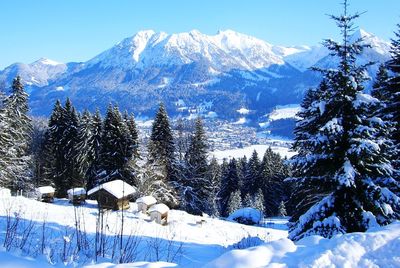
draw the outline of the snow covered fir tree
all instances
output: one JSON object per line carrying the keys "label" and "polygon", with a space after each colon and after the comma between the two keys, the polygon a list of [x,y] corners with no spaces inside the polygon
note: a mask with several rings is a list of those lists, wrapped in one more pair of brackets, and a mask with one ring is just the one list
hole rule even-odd
{"label": "snow covered fir tree", "polygon": [[313,184],[313,189],[309,194],[319,196],[316,202],[302,215],[293,221],[288,236],[295,241],[309,235],[316,234],[326,237],[331,237],[336,234],[360,231],[365,231],[370,227],[387,224],[400,218],[400,208],[399,197],[393,192],[389,190],[385,184],[394,174],[389,155],[390,138],[385,135],[389,122],[370,111],[379,104],[379,100],[365,93],[363,85],[366,79],[365,70],[368,65],[358,65],[356,58],[366,46],[361,38],[352,42],[349,37],[354,27],[353,22],[360,14],[349,15],[347,10],[349,5],[344,1],[344,11],[342,15],[330,17],[337,23],[342,35],[342,42],[338,43],[331,40],[326,40],[325,45],[338,60],[337,69],[316,69],[323,74],[323,80],[318,88],[309,91],[302,105],[301,119],[297,124],[295,131],[295,139],[294,148],[299,154],[292,159],[295,175],[301,186]]}

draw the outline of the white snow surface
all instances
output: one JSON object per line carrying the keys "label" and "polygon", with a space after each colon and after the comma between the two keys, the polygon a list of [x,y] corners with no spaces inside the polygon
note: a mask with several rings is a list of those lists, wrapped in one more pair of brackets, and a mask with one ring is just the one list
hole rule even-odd
{"label": "white snow surface", "polygon": [[[400,222],[396,222],[384,227],[374,227],[363,233],[353,233],[335,236],[329,240],[319,236],[306,237],[295,243],[287,238],[287,231],[275,229],[243,225],[210,217],[206,217],[203,225],[197,225],[198,216],[194,216],[178,210],[170,210],[169,215],[169,222],[167,227],[149,221],[144,214],[136,214],[135,204],[131,202],[131,209],[124,211],[125,219],[124,235],[129,235],[133,230],[144,240],[154,238],[163,239],[169,233],[174,233],[173,240],[183,242],[184,254],[176,262],[166,262],[165,260],[151,261],[140,259],[133,263],[119,264],[112,263],[108,257],[98,259],[98,263],[88,260],[83,263],[73,259],[49,263],[50,254],[62,254],[64,243],[73,243],[75,238],[64,233],[69,229],[73,234],[75,223],[74,218],[75,208],[65,199],[56,199],[54,203],[44,203],[22,197],[11,197],[0,200],[0,225],[5,227],[7,211],[11,208],[11,215],[18,214],[21,220],[33,220],[36,229],[31,234],[40,242],[42,223],[45,219],[52,232],[52,236],[48,237],[51,247],[46,248],[45,252],[51,248],[52,253],[39,254],[34,256],[26,256],[25,251],[15,250],[8,252],[0,246],[0,267],[76,267],[106,268],[113,267],[117,268],[136,267],[219,267],[223,268],[256,267],[400,267]],[[95,201],[88,200],[87,204],[80,207],[80,212],[85,216],[85,228],[89,235],[95,236],[97,208]],[[244,239],[253,237],[261,239],[264,243],[254,247],[230,250],[231,246]],[[121,211],[109,211],[107,215],[107,228],[114,230],[120,221]],[[149,248],[146,242],[140,246],[142,251]],[[0,240],[4,241],[4,232],[0,232]]]}
{"label": "white snow surface", "polygon": [[86,190],[84,188],[80,188],[81,187],[77,188],[73,188],[68,190],[67,193],[67,194],[72,196],[73,195],[79,195],[86,194]]}
{"label": "white snow surface", "polygon": [[42,194],[54,193],[55,191],[55,189],[51,186],[41,186],[43,187],[39,187],[35,190],[39,193]]}
{"label": "white snow surface", "polygon": [[304,238],[295,243],[286,238],[271,242],[263,245],[242,250],[233,250],[227,253],[205,266],[209,268],[214,267],[229,267],[234,268],[257,267],[400,267],[400,222],[396,222],[385,227],[374,228],[365,233],[352,233],[334,236],[332,239],[327,239],[320,236],[312,236]]}
{"label": "white snow surface", "polygon": [[235,211],[226,219],[231,220],[235,220],[235,219],[240,217],[250,219],[254,222],[257,223],[261,221],[263,213],[260,210],[249,207],[245,207],[247,208],[242,208]]}
{"label": "white snow surface", "polygon": [[162,214],[163,214],[169,211],[170,210],[168,206],[164,204],[163,204],[159,203],[161,204],[156,204],[151,206],[148,211],[149,213],[154,212],[158,212]]}
{"label": "white snow surface", "polygon": [[152,196],[145,196],[138,198],[136,201],[136,203],[143,203],[147,205],[152,205],[157,203],[157,200]]}
{"label": "white snow surface", "polygon": [[115,180],[100,185],[88,191],[88,195],[91,195],[101,189],[105,190],[114,196],[118,199],[120,199],[136,193],[136,188],[132,186],[121,180]]}
{"label": "white snow surface", "polygon": [[243,107],[238,110],[236,111],[240,114],[249,114],[250,110],[247,109]]}
{"label": "white snow surface", "polygon": [[289,104],[291,105],[278,106],[270,113],[266,115],[269,121],[275,121],[281,119],[286,119],[291,118],[298,119],[300,118],[295,115],[300,111],[301,107],[297,104]]}
{"label": "white snow surface", "polygon": [[289,148],[285,147],[266,145],[252,145],[247,147],[234,149],[225,150],[221,151],[217,150],[210,153],[220,162],[222,162],[224,158],[228,159],[235,158],[241,158],[245,156],[249,159],[251,156],[254,150],[257,151],[257,152],[259,156],[263,156],[268,147],[271,147],[272,151],[279,154],[281,157],[285,157],[290,158],[296,154],[296,152],[291,151]]}

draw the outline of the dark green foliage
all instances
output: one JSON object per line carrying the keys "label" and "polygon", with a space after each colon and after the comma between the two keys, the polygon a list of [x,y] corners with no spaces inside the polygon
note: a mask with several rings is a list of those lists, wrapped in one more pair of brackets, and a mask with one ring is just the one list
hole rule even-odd
{"label": "dark green foliage", "polygon": [[220,201],[221,215],[223,216],[227,216],[229,215],[228,210],[228,204],[232,193],[239,190],[239,181],[238,166],[237,162],[235,158],[234,158],[229,161],[229,164],[223,164],[222,167],[221,186],[221,190],[219,194]]}
{"label": "dark green foliage", "polygon": [[[292,161],[298,182],[298,194],[308,194],[300,210],[310,208],[300,218],[294,217],[295,222],[290,229],[290,238],[296,240],[308,235],[317,234],[330,238],[333,234],[359,231],[365,231],[368,227],[377,224],[385,224],[399,217],[398,197],[388,190],[380,188],[383,178],[391,177],[392,171],[386,152],[389,142],[382,134],[388,126],[385,121],[374,114],[379,104],[375,98],[363,93],[363,83],[367,78],[363,75],[368,64],[361,66],[357,65],[356,56],[360,54],[366,46],[362,44],[361,39],[354,42],[349,42],[349,36],[354,28],[353,22],[359,15],[347,15],[347,1],[344,1],[344,14],[339,16],[331,16],[336,22],[341,31],[343,39],[340,44],[330,40],[325,40],[325,46],[340,60],[336,69],[316,69],[322,73],[324,78],[318,89],[308,92],[302,106],[301,119],[296,128],[294,148],[299,152]],[[390,206],[394,213],[390,213],[384,208]]]}
{"label": "dark green foliage", "polygon": [[131,185],[133,181],[133,172],[129,166],[129,162],[133,156],[134,144],[130,133],[119,111],[118,107],[109,105],[104,122],[101,140],[100,161],[97,173],[97,179],[96,184],[100,184],[106,182],[118,179],[125,181]]}
{"label": "dark green foliage", "polygon": [[23,189],[28,190],[32,188],[31,160],[29,153],[31,139],[32,127],[31,120],[28,115],[29,108],[28,105],[28,95],[24,90],[20,77],[18,75],[13,81],[10,96],[1,95],[0,114],[0,125],[1,129],[0,138],[0,177],[1,175],[0,185],[4,187],[8,187],[14,190],[18,190]]}
{"label": "dark green foliage", "polygon": [[167,113],[163,104],[160,104],[159,109],[156,115],[153,123],[152,130],[148,147],[149,155],[149,161],[152,163],[156,163],[161,169],[166,181],[168,182],[176,180],[176,175],[175,164],[176,166],[175,153],[174,142]]}
{"label": "dark green foliage", "polygon": [[188,149],[185,155],[186,171],[186,176],[181,182],[182,201],[186,211],[195,214],[200,214],[203,212],[210,213],[210,206],[208,202],[210,198],[212,191],[210,177],[208,176],[208,164],[207,160],[208,152],[208,146],[206,142],[206,137],[202,121],[199,117],[195,123],[195,128],[194,133],[191,137]]}

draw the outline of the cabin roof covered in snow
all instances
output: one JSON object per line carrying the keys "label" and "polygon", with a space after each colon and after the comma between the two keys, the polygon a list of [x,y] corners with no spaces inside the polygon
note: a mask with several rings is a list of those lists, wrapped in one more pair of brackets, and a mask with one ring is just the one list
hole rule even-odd
{"label": "cabin roof covered in snow", "polygon": [[83,188],[74,188],[70,189],[67,191],[68,195],[81,195],[86,194],[86,190]]}
{"label": "cabin roof covered in snow", "polygon": [[121,180],[115,180],[100,185],[88,191],[88,195],[91,195],[98,191],[102,189],[106,191],[118,199],[120,199],[136,193],[136,188],[132,186]]}
{"label": "cabin roof covered in snow", "polygon": [[157,203],[157,200],[152,196],[145,196],[138,198],[136,201],[136,203],[143,203],[147,205],[152,205]]}
{"label": "cabin roof covered in snow", "polygon": [[163,214],[169,211],[169,209],[167,205],[163,204],[157,204],[152,206],[151,206],[148,211],[149,213],[153,212],[157,212]]}
{"label": "cabin roof covered in snow", "polygon": [[11,195],[11,190],[7,188],[0,188],[0,197],[10,197]]}
{"label": "cabin roof covered in snow", "polygon": [[55,191],[55,189],[51,186],[44,186],[36,188],[36,191],[41,194],[43,194],[54,193]]}

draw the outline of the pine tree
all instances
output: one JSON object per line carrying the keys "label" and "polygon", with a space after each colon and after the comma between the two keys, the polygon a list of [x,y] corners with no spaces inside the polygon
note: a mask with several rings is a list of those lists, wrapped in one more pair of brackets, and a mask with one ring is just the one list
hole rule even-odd
{"label": "pine tree", "polygon": [[181,187],[180,191],[184,193],[181,198],[185,205],[185,210],[191,213],[200,215],[203,212],[208,212],[209,208],[208,201],[212,191],[210,183],[208,180],[207,171],[208,165],[207,161],[208,153],[208,146],[206,142],[206,137],[202,121],[199,117],[195,123],[195,131],[190,140],[188,150],[185,155],[187,173],[184,180],[181,181]]}
{"label": "pine tree", "polygon": [[228,210],[229,199],[232,193],[238,191],[240,194],[239,187],[239,178],[238,171],[237,162],[235,158],[234,158],[230,160],[229,164],[223,164],[223,167],[221,181],[221,190],[219,194],[221,211],[221,215],[223,216],[227,216],[229,215]]}
{"label": "pine tree", "polygon": [[102,119],[100,113],[101,112],[97,109],[91,120],[91,134],[87,142],[87,155],[86,155],[89,165],[85,175],[86,179],[86,185],[87,189],[93,188],[96,184],[96,179],[97,171],[99,167],[100,163],[100,155],[102,139],[102,128],[103,130]]}
{"label": "pine tree", "polygon": [[253,203],[254,208],[258,209],[262,213],[264,213],[265,209],[265,206],[264,195],[261,189],[258,189],[254,198],[254,205]]}
{"label": "pine tree", "polygon": [[78,131],[78,134],[76,146],[76,163],[78,167],[79,172],[79,176],[83,178],[85,186],[87,182],[86,179],[86,174],[91,164],[89,156],[92,152],[89,150],[93,149],[89,147],[89,141],[92,136],[92,117],[88,110],[85,110],[82,114]]}
{"label": "pine tree", "polygon": [[227,210],[227,215],[229,215],[236,211],[237,210],[241,208],[242,208],[242,204],[241,195],[239,190],[234,191],[236,192],[231,193],[231,194],[228,201]]}
{"label": "pine tree", "polygon": [[221,168],[217,161],[218,160],[214,157],[213,157],[208,167],[208,170],[206,176],[207,176],[207,180],[210,184],[210,187],[211,191],[208,197],[208,208],[205,212],[210,215],[215,216],[219,216],[220,207],[219,206],[219,195],[218,197],[221,187]]}
{"label": "pine tree", "polygon": [[125,124],[127,125],[133,144],[133,158],[135,159],[139,158],[139,135],[136,124],[134,114],[128,115],[128,113],[129,112],[125,111],[123,116]]}
{"label": "pine tree", "polygon": [[148,146],[149,156],[149,160],[151,163],[155,163],[161,168],[165,178],[166,182],[176,181],[175,170],[175,151],[173,138],[167,113],[163,104],[160,104],[159,109],[156,115],[152,126],[152,130]]}
{"label": "pine tree", "polygon": [[389,135],[388,135],[394,145],[390,148],[392,156],[391,159],[395,172],[394,175],[394,179],[400,184],[400,113],[399,109],[400,105],[400,24],[397,24],[398,29],[395,33],[395,39],[392,39],[391,45],[391,59],[388,61],[387,66],[391,73],[390,78],[387,80],[387,84],[384,84],[382,90],[383,92],[385,108],[383,109],[383,113],[386,117],[385,119],[389,121],[393,128]]}
{"label": "pine tree", "polygon": [[285,217],[287,214],[285,206],[285,204],[282,200],[281,202],[278,209],[278,211],[279,209],[278,216],[283,217]]}
{"label": "pine tree", "polygon": [[94,184],[99,184],[118,179],[122,180],[130,184],[134,181],[133,176],[134,175],[128,164],[133,155],[133,147],[134,147],[132,139],[126,124],[125,124],[117,106],[114,107],[110,104],[107,110],[106,116],[104,120],[104,125],[101,138],[100,160],[97,172],[97,176],[98,180]]}
{"label": "pine tree", "polygon": [[254,207],[254,204],[252,196],[251,197],[250,193],[247,193],[244,198],[243,201],[243,206],[246,207]]}
{"label": "pine tree", "polygon": [[379,67],[376,77],[376,78],[373,84],[373,88],[371,92],[371,95],[376,98],[383,102],[385,102],[391,97],[387,95],[386,89],[389,77],[389,75],[386,66],[382,63]]}
{"label": "pine tree", "polygon": [[246,195],[247,194],[251,194],[249,195],[254,196],[258,187],[260,187],[259,183],[260,183],[261,178],[259,177],[261,176],[260,171],[260,161],[257,152],[254,150],[247,164],[246,172],[244,176],[244,179],[242,183],[242,194]]}
{"label": "pine tree", "polygon": [[318,70],[323,74],[327,89],[317,91],[310,107],[318,107],[320,114],[316,113],[307,114],[298,125],[305,126],[311,121],[315,123],[317,127],[309,126],[309,133],[306,128],[296,134],[295,139],[299,154],[294,158],[294,168],[297,172],[297,176],[301,181],[314,183],[319,185],[330,184],[330,190],[324,198],[314,205],[294,223],[290,230],[289,238],[296,240],[308,235],[317,234],[327,237],[340,233],[363,231],[375,224],[386,224],[400,217],[398,199],[392,192],[382,189],[375,183],[378,178],[390,176],[392,170],[389,162],[381,152],[382,145],[381,138],[378,134],[385,125],[375,124],[383,121],[378,118],[369,118],[368,107],[377,100],[364,93],[362,84],[366,79],[364,75],[366,66],[358,66],[356,62],[356,56],[360,54],[365,46],[358,40],[352,43],[348,40],[353,27],[353,20],[359,17],[358,13],[350,16],[347,12],[347,1],[344,1],[344,14],[339,16],[331,16],[336,22],[341,31],[343,39],[341,44],[330,40],[325,40],[325,45],[339,60],[338,69]]}
{"label": "pine tree", "polygon": [[156,176],[147,176],[151,178],[156,178],[156,181],[159,181],[169,190],[165,191],[166,196],[162,196],[162,191],[159,195],[159,199],[164,200],[171,200],[169,201],[170,206],[176,207],[179,202],[178,195],[175,190],[179,188],[180,183],[177,177],[177,175],[174,142],[167,113],[163,104],[160,104],[158,112],[157,112],[152,126],[152,130],[148,146],[148,154],[147,165],[153,169],[149,174],[156,174]]}
{"label": "pine tree", "polygon": [[2,132],[0,136],[0,164],[2,179],[1,184],[6,187],[10,187],[12,190],[27,189],[31,189],[33,185],[31,170],[31,159],[28,151],[31,138],[32,128],[31,120],[28,115],[29,108],[28,103],[28,95],[25,91],[20,77],[18,75],[13,81],[11,90],[11,94],[3,99],[2,107],[0,110],[0,124],[2,128]]}
{"label": "pine tree", "polygon": [[285,193],[284,189],[285,187],[284,180],[287,176],[287,168],[284,164],[279,154],[273,152],[270,146],[266,151],[263,157],[260,167],[260,173],[261,173],[259,182],[257,182],[256,186],[261,188],[265,201],[265,212],[268,216],[272,216],[277,215],[279,203],[285,198]]}

